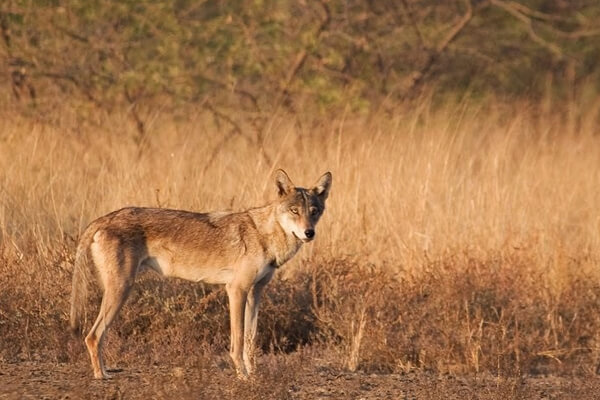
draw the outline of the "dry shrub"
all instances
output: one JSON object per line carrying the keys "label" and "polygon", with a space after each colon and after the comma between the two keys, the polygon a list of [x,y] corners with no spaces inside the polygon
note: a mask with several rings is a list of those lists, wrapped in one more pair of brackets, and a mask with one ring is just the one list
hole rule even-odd
{"label": "dry shrub", "polygon": [[280,352],[292,352],[301,347],[311,344],[316,334],[317,328],[315,316],[312,310],[312,298],[310,289],[311,281],[307,279],[276,279],[267,286],[261,303],[258,323],[259,341],[258,345],[265,352],[273,351]]}
{"label": "dry shrub", "polygon": [[[560,276],[560,289],[537,270],[530,254],[520,249],[507,253],[474,254],[455,252],[430,262],[417,274],[393,272],[395,268],[366,265],[352,259],[318,260],[305,264],[286,279],[276,279],[266,290],[259,321],[259,343],[264,353],[288,352],[317,343],[330,355],[329,361],[341,367],[376,372],[398,372],[417,368],[446,372],[491,372],[495,374],[536,373],[593,373],[598,359],[597,333],[600,328],[600,288],[586,259],[576,260],[558,257],[564,264],[548,267],[553,277]],[[227,298],[223,289],[176,280],[158,279],[152,273],[142,276],[109,334],[106,351],[109,364],[162,363],[166,360],[181,365],[200,365],[210,358],[230,363],[226,356],[229,337]],[[0,328],[3,339],[1,357],[8,360],[27,359],[78,360],[87,358],[81,338],[71,336],[67,329],[68,287],[70,279],[68,252],[56,251],[51,269],[40,266],[35,276],[23,274],[22,262],[33,262],[38,255],[11,263],[0,292],[3,319]],[[92,297],[88,306],[90,318],[95,317],[100,296]],[[7,285],[7,277],[20,284]],[[2,257],[7,258],[10,252],[6,248]]]}
{"label": "dry shrub", "polygon": [[42,253],[33,246],[26,254],[5,241],[0,244],[0,262],[2,262],[0,285],[0,336],[2,340],[0,348],[0,359],[11,360],[33,360],[50,359],[54,361],[64,361],[70,358],[70,344],[65,340],[66,318],[68,307],[68,286],[62,284],[70,279],[71,258],[69,248],[66,244],[56,241]]}
{"label": "dry shrub", "polygon": [[393,273],[391,269],[375,268],[348,261],[322,262],[313,271],[314,311],[321,340],[336,349],[339,363],[351,369],[360,368],[368,371],[387,372],[419,368],[447,372],[475,372],[486,371],[498,374],[563,372],[594,373],[599,353],[596,333],[600,326],[600,288],[593,274],[585,273],[578,262],[573,261],[563,266],[563,290],[558,296],[547,286],[528,255],[515,251],[509,254],[473,255],[456,253],[429,263],[418,276]]}
{"label": "dry shrub", "polygon": [[[226,355],[228,351],[230,334],[228,300],[225,290],[218,286],[209,286],[177,280],[154,278],[151,273],[135,285],[131,296],[114,326],[114,334],[120,338],[109,342],[115,355],[126,353],[136,358],[142,358],[149,362],[158,362],[166,357],[179,363],[193,363],[206,357],[217,354]],[[310,292],[306,283],[277,280],[267,287],[261,306],[258,329],[259,333],[257,344],[263,353],[276,352],[291,352],[311,342],[315,329],[314,316],[311,311]],[[96,299],[90,306],[96,312],[100,300]]]}
{"label": "dry shrub", "polygon": [[[171,360],[180,365],[194,364],[200,362],[208,356],[220,353],[226,353],[229,345],[229,323],[227,309],[227,298],[224,291],[214,286],[205,286],[179,280],[170,280],[158,278],[152,273],[142,275],[135,286],[127,303],[109,333],[109,338],[117,336],[117,340],[110,340],[107,349],[110,361],[113,353],[115,362],[126,354],[139,362],[159,363],[166,359]],[[99,298],[92,307],[94,319],[100,303]]]}

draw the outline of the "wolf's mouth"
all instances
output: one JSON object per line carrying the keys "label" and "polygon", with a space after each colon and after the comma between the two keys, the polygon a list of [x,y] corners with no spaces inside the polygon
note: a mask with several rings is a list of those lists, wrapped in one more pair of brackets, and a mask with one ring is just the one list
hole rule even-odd
{"label": "wolf's mouth", "polygon": [[296,235],[295,232],[292,231],[292,233],[296,239],[297,239],[305,243],[309,242],[313,240],[313,238],[301,238]]}

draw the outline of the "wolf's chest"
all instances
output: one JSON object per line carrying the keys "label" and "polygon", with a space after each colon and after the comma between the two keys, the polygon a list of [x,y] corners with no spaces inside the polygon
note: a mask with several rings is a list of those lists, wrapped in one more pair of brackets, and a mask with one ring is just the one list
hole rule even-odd
{"label": "wolf's chest", "polygon": [[287,243],[287,245],[277,249],[274,253],[274,255],[272,263],[273,267],[278,268],[293,257],[298,251],[303,243],[299,243]]}

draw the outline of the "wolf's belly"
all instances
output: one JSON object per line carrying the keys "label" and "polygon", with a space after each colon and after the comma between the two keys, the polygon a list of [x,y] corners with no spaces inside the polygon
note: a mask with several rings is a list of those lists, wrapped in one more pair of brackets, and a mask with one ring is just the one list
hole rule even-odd
{"label": "wolf's belly", "polygon": [[196,282],[203,282],[211,284],[225,284],[231,281],[233,276],[233,268],[216,265],[197,265],[173,261],[158,257],[148,257],[141,265],[141,269],[151,269],[164,276],[169,277],[174,277]]}

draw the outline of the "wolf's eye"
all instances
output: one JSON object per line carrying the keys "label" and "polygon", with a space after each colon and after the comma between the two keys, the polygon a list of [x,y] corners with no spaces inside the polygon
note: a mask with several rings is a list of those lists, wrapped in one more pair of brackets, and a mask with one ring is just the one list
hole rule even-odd
{"label": "wolf's eye", "polygon": [[291,209],[290,207],[290,212],[297,215],[298,213],[298,209],[294,207],[292,207]]}
{"label": "wolf's eye", "polygon": [[318,214],[319,212],[319,210],[315,207],[311,207],[310,210],[310,214],[313,215],[313,216]]}

